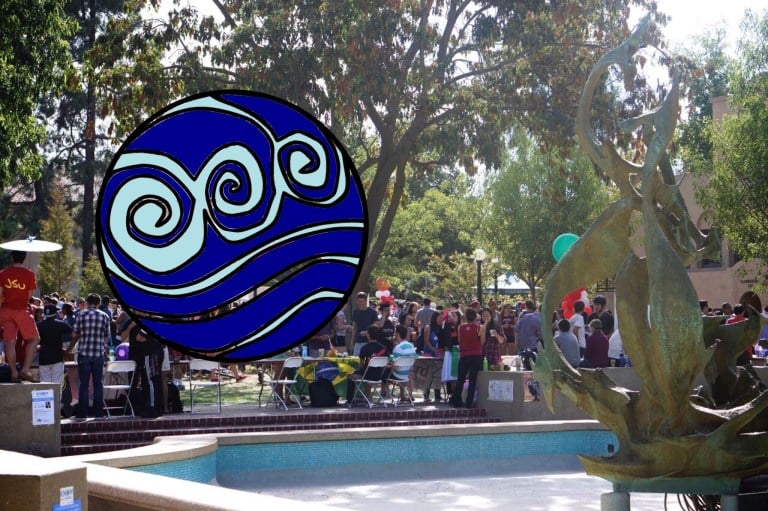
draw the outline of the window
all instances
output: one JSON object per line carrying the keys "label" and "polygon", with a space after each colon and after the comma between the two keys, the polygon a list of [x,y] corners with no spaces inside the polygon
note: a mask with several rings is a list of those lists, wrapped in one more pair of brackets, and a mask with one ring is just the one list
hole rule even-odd
{"label": "window", "polygon": [[[701,268],[719,268],[723,267],[721,260],[705,258],[700,261],[698,266]],[[706,235],[710,233],[709,229],[701,229],[701,232]]]}

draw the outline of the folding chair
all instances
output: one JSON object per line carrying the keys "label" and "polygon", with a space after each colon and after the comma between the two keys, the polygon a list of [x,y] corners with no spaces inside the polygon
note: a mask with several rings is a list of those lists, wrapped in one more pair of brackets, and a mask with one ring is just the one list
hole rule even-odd
{"label": "folding chair", "polygon": [[[381,374],[378,370],[383,371],[389,363],[389,358],[385,356],[379,357],[371,357],[366,368],[360,379],[352,380],[355,385],[355,391],[352,400],[353,404],[359,395],[365,401],[369,408],[373,408],[374,400],[378,403],[383,403],[386,407],[381,392],[384,386],[387,385],[387,381],[383,379],[372,379],[374,374]],[[365,392],[366,386],[370,386],[372,390],[370,399]]]}
{"label": "folding chair", "polygon": [[[104,392],[103,407],[106,412],[108,418],[112,418],[110,410],[122,409],[125,417],[129,408],[130,410],[130,416],[135,417],[134,409],[130,399],[130,391],[135,377],[136,369],[136,361],[128,360],[130,361],[112,361],[108,363],[106,371],[108,384],[103,385]],[[116,400],[123,395],[126,403],[122,406],[108,406],[106,399],[107,395]]]}
{"label": "folding chair", "polygon": [[[303,363],[303,357],[290,357],[285,359],[281,368],[276,377],[269,380],[270,394],[268,401],[273,403],[277,406],[282,405],[286,411],[289,409],[285,399],[293,400],[301,410],[302,408],[300,396],[295,393],[295,388],[297,381],[296,374]],[[258,399],[261,406],[261,391]],[[283,396],[286,391],[288,394],[287,399]]]}
{"label": "folding chair", "polygon": [[188,376],[190,399],[190,413],[195,413],[194,401],[196,392],[202,389],[216,388],[217,392],[217,413],[221,413],[221,385],[218,377],[215,381],[207,380],[196,380],[192,378],[195,371],[208,371],[214,376],[219,368],[219,363],[215,361],[211,361],[193,358],[189,362],[189,369]]}
{"label": "folding chair", "polygon": [[[406,391],[407,399],[404,399],[404,391],[411,381],[411,372],[416,359],[415,357],[407,356],[401,356],[394,360],[392,367],[392,371],[387,381],[388,390],[391,397],[392,404],[397,407],[397,403],[394,399],[394,390],[396,386],[400,389],[399,396],[400,402],[408,401],[412,407],[414,404],[413,397],[411,391]],[[403,380],[402,375],[407,375]]]}

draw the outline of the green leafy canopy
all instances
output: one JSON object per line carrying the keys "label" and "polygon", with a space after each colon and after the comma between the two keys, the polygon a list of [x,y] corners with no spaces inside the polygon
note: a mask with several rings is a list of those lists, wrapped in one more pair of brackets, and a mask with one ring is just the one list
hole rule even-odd
{"label": "green leafy canopy", "polygon": [[63,86],[65,73],[70,69],[70,59],[66,38],[73,33],[73,25],[63,17],[63,0],[4,0],[0,5],[0,94],[0,187],[7,185],[13,175],[23,175],[31,178],[39,175],[43,160],[38,153],[38,145],[44,140],[45,126],[35,118],[35,110],[38,102],[45,94]]}

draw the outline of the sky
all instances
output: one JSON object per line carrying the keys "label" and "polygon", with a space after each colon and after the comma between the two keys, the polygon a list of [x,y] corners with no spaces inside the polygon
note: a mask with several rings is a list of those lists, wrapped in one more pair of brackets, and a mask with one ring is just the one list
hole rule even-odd
{"label": "sky", "polygon": [[691,38],[704,33],[706,29],[713,27],[722,22],[726,27],[726,34],[729,44],[729,54],[735,50],[735,42],[739,34],[739,25],[747,7],[759,13],[768,8],[768,0],[656,0],[660,11],[669,15],[671,19],[667,26],[663,28],[663,32],[670,41],[670,45],[673,52],[677,46],[690,46]]}
{"label": "sky", "polygon": [[[748,8],[758,11],[768,9],[768,0],[656,0],[658,6],[661,11],[671,16],[671,20],[664,31],[672,43],[672,50],[677,45],[685,46],[692,36],[701,34],[706,28],[711,27],[722,21],[726,23],[729,38],[734,42],[739,31],[739,24],[743,16],[744,11]],[[212,0],[187,0],[189,4],[196,7],[204,12],[219,15]],[[161,12],[167,11],[171,4],[171,0],[163,0]]]}

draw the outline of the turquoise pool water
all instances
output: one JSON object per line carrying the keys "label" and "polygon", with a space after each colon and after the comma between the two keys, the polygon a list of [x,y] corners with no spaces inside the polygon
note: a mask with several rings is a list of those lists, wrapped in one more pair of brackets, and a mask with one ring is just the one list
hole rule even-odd
{"label": "turquoise pool water", "polygon": [[[193,459],[132,468],[139,471],[290,499],[304,510],[318,503],[352,511],[392,511],[402,509],[418,509],[422,511],[507,511],[514,509],[529,511],[601,511],[600,495],[612,490],[611,484],[605,480],[585,475],[576,454],[607,455],[618,448],[618,441],[611,431],[583,430],[550,432],[489,434],[454,436],[335,440],[302,442],[302,433],[297,433],[295,442],[222,446],[213,453]],[[631,511],[681,510],[661,494],[632,493]]]}
{"label": "turquoise pool water", "polygon": [[470,461],[482,463],[492,460],[496,466],[518,459],[528,462],[537,458],[576,460],[576,454],[607,455],[619,445],[615,436],[611,431],[583,430],[577,431],[489,434],[476,435],[335,440],[282,443],[247,444],[219,447],[215,453],[192,459],[131,468],[137,471],[205,483],[217,482],[225,487],[234,481],[240,487],[243,481],[252,477],[262,478],[270,471],[292,471],[345,467],[354,472],[354,465],[364,465],[370,469],[371,464],[458,463]]}
{"label": "turquoise pool water", "polygon": [[[575,431],[489,434],[456,436],[308,441],[221,446],[214,453],[194,459],[132,468],[138,471],[291,499],[295,505],[291,509],[312,509],[315,502],[351,511],[392,511],[396,509],[413,508],[422,511],[507,511],[514,508],[523,511],[600,511],[600,494],[613,490],[607,481],[585,475],[576,454],[607,455],[619,447],[613,432],[596,430]],[[632,511],[657,511],[667,506],[666,496],[657,494],[632,494]]]}

